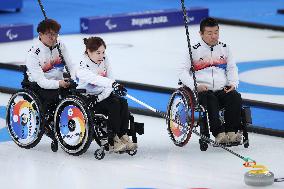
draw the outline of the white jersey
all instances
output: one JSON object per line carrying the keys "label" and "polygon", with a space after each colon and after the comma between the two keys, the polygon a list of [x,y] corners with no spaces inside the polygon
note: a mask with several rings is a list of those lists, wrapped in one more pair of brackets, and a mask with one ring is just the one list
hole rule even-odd
{"label": "white jersey", "polygon": [[[193,61],[196,77],[197,85],[207,85],[208,89],[214,91],[223,89],[226,85],[233,85],[237,87],[239,83],[238,73],[238,69],[235,62],[232,57],[231,53],[228,46],[222,42],[218,42],[218,44],[212,47],[208,46],[202,39],[201,41],[192,47],[192,53]],[[179,69],[179,78],[183,84],[187,86],[192,89],[194,89],[194,85],[193,78],[191,70],[191,63],[189,55],[187,55],[185,60]]]}
{"label": "white jersey", "polygon": [[91,94],[98,95],[98,101],[101,101],[109,96],[113,90],[112,85],[115,80],[112,77],[112,72],[107,57],[102,63],[98,64],[94,62],[85,54],[84,54],[81,60],[80,65],[76,72],[76,80],[78,84],[78,89],[86,89],[87,94]]}
{"label": "white jersey", "polygon": [[[38,38],[34,40],[34,44],[28,52],[26,59],[27,73],[29,81],[37,83],[41,88],[48,89],[55,89],[59,88],[59,80],[63,79],[64,66],[59,56],[59,53],[56,47],[50,48],[45,46]],[[72,78],[75,79],[75,65],[73,65],[70,59],[65,45],[58,41],[63,56],[67,66]]]}

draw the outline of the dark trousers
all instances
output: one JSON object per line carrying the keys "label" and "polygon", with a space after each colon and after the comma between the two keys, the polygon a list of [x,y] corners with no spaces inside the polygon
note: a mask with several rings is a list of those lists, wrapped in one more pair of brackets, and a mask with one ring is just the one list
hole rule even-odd
{"label": "dark trousers", "polygon": [[[241,95],[235,90],[231,91],[227,93],[223,90],[212,92],[214,91],[207,91],[199,93],[199,98],[200,104],[204,106],[207,109],[209,118],[210,130],[215,138],[219,133],[224,132],[235,132],[239,130],[240,129],[241,119],[241,106],[242,102]],[[221,108],[225,108],[225,116],[224,114],[225,123],[223,126],[219,118],[219,112]]]}
{"label": "dark trousers", "polygon": [[40,87],[40,86],[33,82],[27,82],[25,83],[29,86],[24,87],[27,88],[31,90],[36,94],[39,99],[41,103],[41,111],[44,112],[44,117],[43,115],[44,120],[43,125],[44,123],[45,134],[53,140],[55,140],[55,137],[52,131],[53,129],[53,124],[50,124],[53,122],[53,118],[54,112],[59,101],[59,89],[44,89]]}
{"label": "dark trousers", "polygon": [[59,89],[47,89],[39,88],[41,87],[35,85],[31,88],[37,95],[38,96],[42,106],[42,111],[46,113],[47,113],[47,110],[52,111],[54,111],[56,108],[57,103],[58,105],[59,99]]}
{"label": "dark trousers", "polygon": [[59,100],[59,89],[44,89],[39,86],[36,82],[29,82],[25,77],[23,81],[22,83],[22,87],[31,90],[36,94],[40,101],[42,106],[42,111],[45,112],[47,111],[47,107],[49,109],[58,104]]}
{"label": "dark trousers", "polygon": [[57,103],[58,105],[59,99],[59,93],[58,89],[40,89],[36,92],[39,96],[40,100],[42,103],[43,108],[43,112],[46,112],[47,110],[48,109],[53,110],[53,109],[55,110]]}
{"label": "dark trousers", "polygon": [[95,110],[100,113],[106,114],[108,116],[108,120],[107,125],[108,123],[108,128],[112,130],[113,134],[117,134],[120,137],[127,133],[129,121],[129,116],[128,105],[127,100],[121,97],[111,94],[109,97],[103,100],[95,105]]}

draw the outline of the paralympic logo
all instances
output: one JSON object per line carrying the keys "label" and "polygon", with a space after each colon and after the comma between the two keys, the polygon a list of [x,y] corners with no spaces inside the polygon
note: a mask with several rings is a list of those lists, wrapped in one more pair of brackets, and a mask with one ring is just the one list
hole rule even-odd
{"label": "paralympic logo", "polygon": [[189,17],[189,16],[186,18],[188,23],[191,22],[193,22],[195,19],[194,15],[193,17]]}
{"label": "paralympic logo", "polygon": [[112,24],[110,19],[108,19],[105,23],[105,24],[108,28],[110,30],[117,28],[117,24]]}
{"label": "paralympic logo", "polygon": [[12,33],[12,29],[8,29],[10,30],[7,30],[6,35],[9,39],[10,40],[12,40],[18,38],[18,34],[14,34]]}
{"label": "paralympic logo", "polygon": [[81,27],[83,31],[88,30],[88,25],[87,27],[83,21],[81,24]]}

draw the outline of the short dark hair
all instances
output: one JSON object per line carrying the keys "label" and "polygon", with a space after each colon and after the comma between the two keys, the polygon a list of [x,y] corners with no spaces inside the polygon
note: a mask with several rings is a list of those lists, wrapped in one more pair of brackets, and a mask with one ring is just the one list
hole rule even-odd
{"label": "short dark hair", "polygon": [[208,17],[204,19],[200,22],[200,29],[201,33],[203,33],[205,29],[205,27],[213,27],[217,26],[219,27],[217,20],[213,19],[215,18]]}
{"label": "short dark hair", "polygon": [[98,50],[99,47],[103,45],[106,49],[106,45],[103,39],[99,37],[88,37],[90,38],[86,38],[82,39],[84,40],[84,43],[86,47],[85,53],[87,54],[87,50],[90,50],[92,52]]}
{"label": "short dark hair", "polygon": [[46,20],[42,20],[38,25],[37,28],[37,32],[40,33],[44,33],[51,30],[57,33],[59,33],[60,29],[61,29],[61,25],[56,21],[52,19],[44,19]]}

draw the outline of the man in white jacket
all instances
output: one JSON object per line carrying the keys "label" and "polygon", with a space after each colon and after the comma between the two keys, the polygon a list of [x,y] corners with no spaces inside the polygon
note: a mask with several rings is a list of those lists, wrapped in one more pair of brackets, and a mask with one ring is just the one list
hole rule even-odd
{"label": "man in white jacket", "polygon": [[71,77],[72,75],[74,79],[74,71],[75,71],[64,44],[58,40],[58,34],[61,27],[56,21],[51,19],[47,19],[40,22],[37,28],[39,34],[39,38],[35,39],[34,43],[29,51],[27,56],[26,61],[28,80],[32,82],[36,82],[42,89],[57,89],[60,87],[67,88],[70,84],[64,80],[63,76],[64,64],[59,55],[56,45],[59,45],[66,64],[71,72]]}
{"label": "man in white jacket", "polygon": [[[241,95],[235,90],[239,84],[238,71],[235,61],[233,59],[230,51],[228,45],[219,41],[219,26],[216,20],[212,18],[206,18],[200,22],[200,35],[202,39],[201,41],[191,47],[192,51],[193,64],[196,76],[197,88],[200,103],[207,109],[209,115],[210,129],[217,143],[240,142],[241,140],[241,135],[237,132],[240,126],[241,104]],[[188,54],[186,58],[179,70],[179,77],[182,83],[193,90],[194,90],[194,84],[191,69],[191,62]],[[223,106],[225,109],[225,125],[222,125],[219,118],[219,111]]]}
{"label": "man in white jacket", "polygon": [[33,41],[34,43],[28,52],[25,63],[27,68],[25,77],[23,83],[32,83],[33,90],[37,93],[41,101],[43,107],[43,112],[46,112],[47,108],[51,104],[58,103],[59,98],[58,88],[68,88],[70,84],[69,81],[63,78],[64,66],[58,50],[56,46],[59,45],[64,59],[67,66],[71,73],[71,77],[74,78],[74,74],[75,70],[70,59],[66,49],[63,43],[58,40],[58,34],[60,30],[61,25],[52,19],[47,19],[42,21],[38,24],[37,31],[39,33],[39,37]]}

